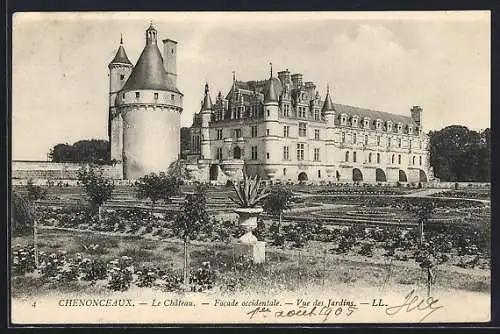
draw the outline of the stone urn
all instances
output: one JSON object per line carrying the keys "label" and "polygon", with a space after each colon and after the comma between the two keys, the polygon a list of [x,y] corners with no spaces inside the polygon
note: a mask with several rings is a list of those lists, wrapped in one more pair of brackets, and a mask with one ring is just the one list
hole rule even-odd
{"label": "stone urn", "polygon": [[234,247],[235,254],[237,257],[243,255],[250,256],[253,260],[254,263],[261,263],[265,262],[265,242],[259,241],[252,232],[257,226],[257,220],[259,215],[263,212],[263,208],[238,208],[234,210],[239,215],[239,224],[245,229],[246,233],[238,239],[238,243]]}
{"label": "stone urn", "polygon": [[245,234],[239,238],[241,242],[249,243],[253,243],[259,240],[254,236],[252,232],[257,226],[258,216],[263,212],[262,208],[256,207],[258,208],[238,208],[234,210],[239,216],[239,223],[245,230]]}

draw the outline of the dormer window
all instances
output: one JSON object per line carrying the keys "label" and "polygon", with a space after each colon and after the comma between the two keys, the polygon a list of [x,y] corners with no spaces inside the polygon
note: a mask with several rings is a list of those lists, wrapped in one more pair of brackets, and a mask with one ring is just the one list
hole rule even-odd
{"label": "dormer window", "polygon": [[369,128],[369,120],[370,119],[366,118],[364,120],[364,128]]}
{"label": "dormer window", "polygon": [[397,132],[400,133],[402,132],[402,124],[400,123],[398,123],[397,128]]}
{"label": "dormer window", "polygon": [[408,132],[409,134],[413,134],[413,128],[410,124],[408,127]]}
{"label": "dormer window", "polygon": [[390,132],[392,131],[392,123],[393,122],[389,121],[387,123],[387,131]]}
{"label": "dormer window", "polygon": [[379,130],[381,129],[381,121],[380,120],[376,120],[376,129]]}
{"label": "dormer window", "polygon": [[345,127],[346,123],[346,116],[344,113],[341,117],[341,125],[344,125]]}
{"label": "dormer window", "polygon": [[355,115],[352,119],[352,125],[353,127],[357,127],[358,125],[358,120],[356,116]]}

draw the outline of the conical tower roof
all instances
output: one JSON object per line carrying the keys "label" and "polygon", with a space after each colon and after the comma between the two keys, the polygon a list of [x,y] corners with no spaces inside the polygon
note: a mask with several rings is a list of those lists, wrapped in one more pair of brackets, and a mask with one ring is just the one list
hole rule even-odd
{"label": "conical tower roof", "polygon": [[274,82],[272,74],[272,64],[271,66],[271,70],[269,82],[265,91],[264,96],[264,103],[273,102],[278,102],[278,98],[274,84]]}
{"label": "conical tower roof", "polygon": [[135,90],[144,89],[170,91],[180,93],[178,89],[175,86],[172,80],[168,77],[163,65],[163,59],[159,49],[156,43],[156,31],[151,25],[146,32],[147,34],[146,44],[132,72],[122,90]]}
{"label": "conical tower roof", "polygon": [[121,64],[132,65],[132,64],[127,55],[123,46],[123,38],[121,37],[120,41],[120,45],[115,56],[109,65],[116,64]]}
{"label": "conical tower roof", "polygon": [[205,91],[203,103],[201,108],[202,112],[204,110],[212,110],[212,103],[211,98],[209,94],[209,90],[208,83],[206,83],[205,87]]}
{"label": "conical tower roof", "polygon": [[335,109],[335,108],[330,95],[329,86],[327,86],[327,95],[326,95],[324,103],[322,109],[323,113],[325,111],[334,111]]}

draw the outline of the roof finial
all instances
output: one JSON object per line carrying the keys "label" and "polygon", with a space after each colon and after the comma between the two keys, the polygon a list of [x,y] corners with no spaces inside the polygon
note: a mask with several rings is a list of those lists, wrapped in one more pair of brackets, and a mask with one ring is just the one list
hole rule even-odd
{"label": "roof finial", "polygon": [[270,67],[270,76],[272,79],[273,75],[272,62],[269,63]]}
{"label": "roof finial", "polygon": [[234,69],[232,72],[232,77],[234,83],[236,80],[235,73]]}
{"label": "roof finial", "polygon": [[124,34],[120,33],[120,45],[123,45],[123,35]]}
{"label": "roof finial", "polygon": [[328,94],[330,90],[329,85],[328,83],[327,85],[327,92]]}
{"label": "roof finial", "polygon": [[205,94],[207,94],[209,90],[208,82],[206,82],[205,87]]}

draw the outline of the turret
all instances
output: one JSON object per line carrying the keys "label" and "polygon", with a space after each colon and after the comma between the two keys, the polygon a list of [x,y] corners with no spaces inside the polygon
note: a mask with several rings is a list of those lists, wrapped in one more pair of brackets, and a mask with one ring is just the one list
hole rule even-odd
{"label": "turret", "polygon": [[126,53],[123,44],[123,35],[120,39],[120,44],[116,54],[112,61],[108,64],[109,74],[109,94],[108,127],[108,134],[110,145],[110,158],[118,161],[122,161],[122,117],[118,113],[115,106],[116,97],[118,93],[122,88],[132,72],[133,66]]}
{"label": "turret", "polygon": [[326,120],[329,128],[334,126],[335,112],[335,108],[331,98],[329,89],[329,85],[327,85],[327,94],[326,94],[322,109],[322,113]]}
{"label": "turret", "polygon": [[166,72],[168,77],[172,82],[175,87],[177,86],[177,68],[176,64],[177,46],[177,42],[171,39],[164,39],[163,42],[164,46],[163,59],[164,68]]}
{"label": "turret", "polygon": [[209,87],[207,82],[206,84],[204,93],[204,97],[200,111],[201,117],[201,155],[203,159],[210,159],[211,154],[210,153],[210,132],[209,125],[211,120],[213,109],[211,98],[209,94]]}
{"label": "turret", "polygon": [[132,72],[116,97],[116,107],[122,115],[123,123],[123,149],[122,153],[123,159],[123,174],[125,179],[134,180],[152,172],[166,172],[171,163],[179,158],[180,150],[180,115],[182,111],[182,102],[183,96],[165,70],[163,58],[157,44],[157,32],[151,23],[145,33],[145,46]]}

